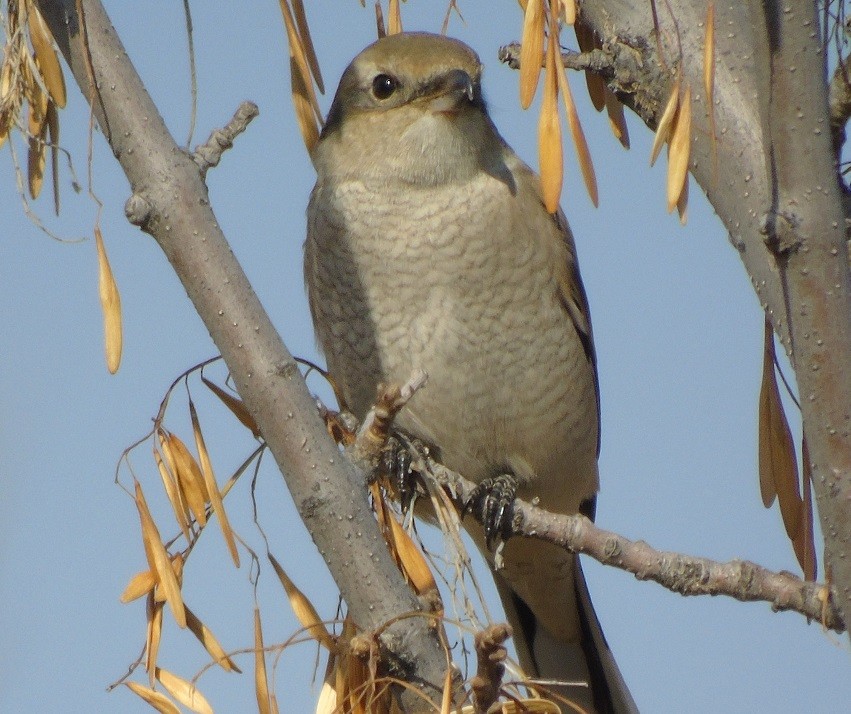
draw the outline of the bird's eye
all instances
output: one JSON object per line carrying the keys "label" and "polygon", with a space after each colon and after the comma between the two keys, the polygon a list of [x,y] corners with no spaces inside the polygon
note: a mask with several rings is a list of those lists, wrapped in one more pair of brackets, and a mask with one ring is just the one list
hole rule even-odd
{"label": "bird's eye", "polygon": [[379,100],[383,100],[388,98],[395,92],[398,87],[398,81],[393,77],[386,74],[379,74],[373,79],[372,86],[372,91],[375,98]]}

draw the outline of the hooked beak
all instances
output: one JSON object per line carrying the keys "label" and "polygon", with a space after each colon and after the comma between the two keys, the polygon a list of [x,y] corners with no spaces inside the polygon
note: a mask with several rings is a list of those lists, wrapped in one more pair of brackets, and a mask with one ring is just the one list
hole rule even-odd
{"label": "hooked beak", "polygon": [[462,109],[464,105],[473,103],[475,98],[475,83],[469,74],[464,70],[454,69],[441,76],[434,81],[429,93],[432,97],[428,103],[429,110],[436,113],[453,113]]}

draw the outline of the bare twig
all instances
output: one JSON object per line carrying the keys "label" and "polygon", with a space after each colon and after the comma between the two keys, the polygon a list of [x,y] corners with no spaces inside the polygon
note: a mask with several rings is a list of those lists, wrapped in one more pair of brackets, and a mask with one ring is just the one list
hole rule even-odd
{"label": "bare twig", "polygon": [[475,710],[477,714],[486,712],[499,698],[502,685],[502,680],[505,670],[504,662],[507,657],[507,651],[503,643],[512,635],[512,628],[507,623],[497,623],[475,634],[475,646],[477,657],[477,672],[470,683],[473,694]]}
{"label": "bare twig", "polygon": [[236,137],[246,130],[251,121],[259,115],[259,108],[253,102],[245,101],[238,108],[233,117],[224,128],[214,130],[205,143],[197,146],[193,154],[193,159],[198,166],[203,177],[209,168],[217,166],[224,151],[231,148]]}
{"label": "bare twig", "polygon": [[[762,601],[770,603],[775,611],[794,611],[819,622],[826,628],[842,633],[847,627],[826,585],[806,582],[788,572],[773,572],[749,561],[735,560],[723,563],[704,558],[657,550],[642,541],[633,541],[599,527],[582,515],[564,515],[551,513],[518,499],[513,504],[514,515],[512,529],[514,534],[538,538],[589,556],[600,562],[629,572],[642,580],[651,580],[672,591],[685,595],[726,595],[741,601]],[[458,504],[465,503],[475,487],[473,483],[428,458],[422,471],[449,489]]]}

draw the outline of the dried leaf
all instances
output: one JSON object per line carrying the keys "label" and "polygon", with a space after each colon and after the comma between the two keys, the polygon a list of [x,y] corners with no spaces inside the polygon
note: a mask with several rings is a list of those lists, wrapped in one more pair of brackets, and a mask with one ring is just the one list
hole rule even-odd
{"label": "dried leaf", "polygon": [[124,604],[128,603],[152,592],[157,581],[154,573],[150,570],[146,570],[135,574],[128,583],[120,597],[120,601]]}
{"label": "dried leaf", "polygon": [[627,124],[626,123],[623,106],[614,93],[606,88],[604,91],[604,99],[608,117],[610,129],[615,137],[625,149],[630,149],[630,141]]}
{"label": "dried leaf", "polygon": [[227,654],[211,630],[191,611],[189,607],[185,607],[187,627],[196,637],[201,643],[217,664],[227,671],[242,672],[235,663]]}
{"label": "dried leaf", "polygon": [[587,191],[594,206],[598,207],[598,191],[594,168],[587,142],[581,125],[569,85],[563,66],[559,63],[555,68],[559,85],[562,95],[572,139]]}
{"label": "dried leaf", "polygon": [[99,275],[98,286],[104,324],[105,354],[108,370],[111,374],[115,374],[119,368],[121,360],[123,338],[121,304],[120,294],[106,252],[100,228],[96,224],[94,231],[98,261]]}
{"label": "dried leaf", "polygon": [[[542,194],[547,212],[554,213],[558,210],[563,178],[563,151],[557,99],[558,87],[558,70],[555,59],[555,43],[550,39],[547,54],[543,97],[540,113],[538,129],[538,141]],[[536,0],[529,0],[528,13]]]}
{"label": "dried leaf", "polygon": [[266,671],[265,655],[263,641],[260,613],[259,609],[255,606],[254,613],[254,627],[255,639],[254,643],[255,653],[255,691],[260,714],[271,714],[268,681]]}
{"label": "dried leaf", "polygon": [[203,436],[194,403],[189,399],[189,408],[192,427],[200,462],[200,468],[213,511],[218,517],[222,533],[236,568],[240,566],[240,561],[233,533],[223,504],[222,497],[217,484]]}
{"label": "dried leaf", "polygon": [[[588,94],[595,109],[599,112],[605,107],[605,93],[606,85],[600,76],[590,71],[586,70],[584,73]],[[589,52],[596,48],[596,44],[593,29],[588,26],[585,23],[579,22],[574,24],[574,30],[576,35],[577,43],[581,52]]]}
{"label": "dried leaf", "polygon": [[335,640],[325,627],[318,613],[312,603],[294,584],[278,561],[269,552],[268,557],[279,579],[287,594],[291,606],[295,615],[308,634],[328,650],[333,651],[335,647]]}
{"label": "dried leaf", "polygon": [[249,429],[256,438],[260,438],[260,432],[253,418],[250,414],[242,401],[229,393],[202,375],[202,381],[224,404],[245,427]]}
{"label": "dried leaf", "polygon": [[301,39],[307,61],[309,66],[314,80],[320,93],[324,94],[325,90],[320,68],[310,33],[309,26],[306,17],[303,0],[292,0],[292,7],[299,36]]}
{"label": "dried leaf", "polygon": [[688,171],[691,143],[691,87],[687,85],[678,109],[669,144],[667,184],[667,194],[668,212],[672,211],[677,204],[682,193]]}
{"label": "dried leaf", "polygon": [[419,595],[436,590],[437,588],[433,575],[423,554],[396,518],[389,514],[387,519],[390,529],[394,554],[406,578],[415,592]]}
{"label": "dried leaf", "polygon": [[156,668],[156,677],[173,698],[194,712],[201,714],[213,714],[213,710],[206,698],[200,693],[194,684],[164,669]]}
{"label": "dried leaf", "polygon": [[162,714],[181,714],[179,708],[170,701],[165,695],[150,688],[133,681],[125,681],[124,684],[132,691]]}
{"label": "dried leaf", "polygon": [[669,140],[679,104],[679,97],[681,81],[678,75],[673,85],[672,90],[667,103],[658,124],[651,152],[650,161],[650,166],[653,166],[662,148]]}
{"label": "dried leaf", "polygon": [[145,669],[150,675],[150,680],[153,685],[159,646],[161,639],[164,603],[156,603],[152,592],[146,600],[146,615],[147,619],[146,638],[146,650]]}
{"label": "dried leaf", "polygon": [[182,628],[186,628],[186,617],[180,587],[169,557],[164,547],[158,530],[151,516],[140,485],[137,480],[135,484],[135,500],[140,517],[143,539],[152,562],[148,563],[156,574],[159,586],[163,590],[176,622]]}
{"label": "dried leaf", "polygon": [[802,510],[803,520],[801,531],[797,540],[793,542],[798,560],[801,566],[805,580],[814,582],[817,574],[817,560],[815,552],[813,525],[812,490],[812,473],[806,437],[802,437],[802,472],[803,506]]}
{"label": "dried leaf", "polygon": [[543,0],[528,0],[525,10],[520,59],[520,102],[523,109],[527,109],[531,104],[537,88],[543,57],[545,17],[543,4]]}
{"label": "dried leaf", "polygon": [[156,448],[153,448],[153,455],[165,490],[169,501],[172,506],[176,519],[187,542],[191,544],[192,540],[189,528],[189,521],[190,515],[181,490],[172,472],[170,472]]}
{"label": "dried leaf", "polygon": [[54,201],[54,210],[56,215],[59,215],[60,209],[58,174],[59,170],[58,163],[59,127],[58,112],[55,104],[51,101],[47,106],[46,121],[48,129],[48,142],[51,153],[51,166],[52,186]]}
{"label": "dried leaf", "polygon": [[300,129],[305,144],[309,152],[315,146],[319,136],[318,123],[321,123],[321,113],[311,79],[311,75],[305,50],[296,28],[295,21],[289,7],[287,0],[279,0],[288,40],[288,46],[290,57],[290,66],[292,99]]}
{"label": "dried leaf", "polygon": [[206,504],[210,499],[200,467],[181,439],[174,434],[161,428],[158,432],[164,455],[175,475],[188,505],[198,522],[202,527],[206,525]]}
{"label": "dried leaf", "polygon": [[64,108],[66,104],[66,90],[63,73],[52,40],[52,36],[35,3],[27,3],[29,32],[35,55],[36,64],[45,86],[51,98],[59,108]]}
{"label": "dried leaf", "polygon": [[400,4],[399,0],[389,0],[388,11],[388,17],[387,34],[392,35],[401,33],[403,30],[402,25]]}
{"label": "dried leaf", "polygon": [[687,212],[689,188],[689,176],[686,174],[684,185],[677,203],[677,207],[679,218],[681,225],[685,226],[687,222]]}
{"label": "dried leaf", "polygon": [[28,113],[28,186],[31,197],[36,200],[40,194],[43,183],[44,172],[46,161],[47,144],[46,139],[48,128],[46,118],[47,105],[46,96],[41,90],[36,89],[37,96],[46,99],[42,107],[30,102]]}
{"label": "dried leaf", "polygon": [[765,326],[763,371],[759,402],[759,465],[760,487],[763,503],[768,508],[777,495],[781,512],[788,537],[794,541],[800,533],[803,505],[799,489],[797,464],[793,440],[780,397],[775,370],[775,351],[771,324],[766,318]]}

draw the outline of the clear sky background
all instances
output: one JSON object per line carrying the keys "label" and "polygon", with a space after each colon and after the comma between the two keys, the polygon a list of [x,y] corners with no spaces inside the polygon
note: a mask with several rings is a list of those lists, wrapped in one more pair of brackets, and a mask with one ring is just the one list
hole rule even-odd
{"label": "clear sky background", "polygon": [[[121,371],[113,378],[105,369],[92,228],[98,208],[86,193],[87,110],[69,77],[69,107],[61,112],[62,142],[72,152],[82,193],[74,195],[66,160],[61,162],[62,217],[53,219],[48,187],[33,211],[69,244],[53,241],[24,216],[7,144],[0,152],[0,636],[0,712],[143,712],[151,710],[127,690],[105,691],[138,655],[144,643],[144,603],[120,604],[117,598],[131,575],[145,567],[134,503],[112,480],[122,450],[147,432],[165,388],[183,370],[217,352],[156,243],[124,220],[128,184],[99,133],[94,136],[93,189],[104,205],[101,222],[124,307],[125,349]],[[594,210],[586,196],[569,146],[563,204],[574,231],[593,316],[602,390],[603,438],[598,523],[661,548],[725,560],[745,557],[773,569],[799,571],[776,510],[762,509],[756,477],[756,414],[761,365],[762,316],[743,267],[699,189],[692,190],[687,228],[664,212],[664,166],[647,169],[651,133],[628,113],[633,149],[626,153],[610,135],[605,117],[590,110],[580,76],[572,78],[600,183],[601,208]],[[794,614],[773,614],[767,604],[744,604],[723,598],[685,598],[586,560],[591,592],[606,634],[642,712],[840,712],[851,702],[849,643]],[[242,99],[257,101],[262,113],[208,177],[213,206],[230,243],[291,352],[317,360],[301,274],[304,213],[314,174],[293,119],[284,31],[276,1],[257,3],[193,3],[200,101],[194,145],[228,120]],[[187,46],[180,3],[106,3],[130,55],[179,143],[187,141],[190,103]],[[450,33],[474,46],[486,64],[484,86],[494,121],[510,144],[535,167],[537,113],[518,109],[516,74],[496,61],[499,45],[519,39],[521,15],[515,2],[462,2],[466,25],[453,17]],[[230,651],[252,644],[252,590],[247,556],[237,572],[215,527],[205,534],[186,571],[186,601]],[[269,459],[257,482],[259,513],[277,558],[327,618],[335,615],[336,589],[296,513],[280,476]],[[347,62],[375,36],[373,9],[349,0],[311,5],[309,17],[328,90],[324,110]],[[251,438],[196,382],[194,394],[221,482],[254,447]],[[310,686],[317,648],[309,643],[286,651],[277,668],[277,689],[284,712],[312,712],[319,685]],[[199,686],[219,713],[254,709],[252,658],[242,654],[243,675],[207,672]],[[264,562],[258,590],[268,644],[285,641],[298,627],[274,575]],[[208,661],[200,645],[168,619],[160,657],[162,666],[189,678]],[[247,476],[227,500],[235,528],[262,554],[262,540],[253,524]],[[160,523],[172,522],[147,445],[132,460]],[[406,29],[439,30],[446,3],[418,2],[403,7]],[[165,424],[192,441],[181,391]]]}

